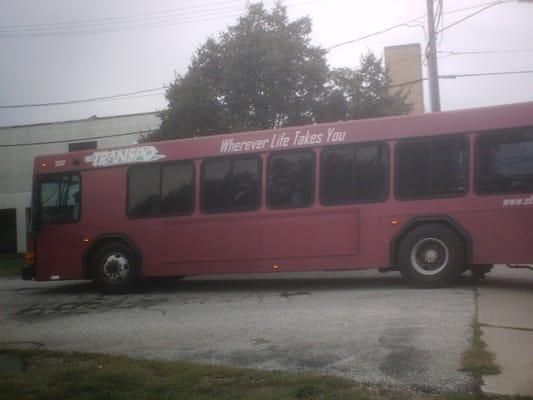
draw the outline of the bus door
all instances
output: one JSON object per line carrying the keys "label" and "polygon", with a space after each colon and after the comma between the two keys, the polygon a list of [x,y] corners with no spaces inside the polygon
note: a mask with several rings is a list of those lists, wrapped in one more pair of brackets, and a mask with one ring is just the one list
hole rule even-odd
{"label": "bus door", "polygon": [[42,176],[37,178],[36,195],[37,216],[33,233],[36,267],[36,280],[77,278],[81,276],[79,268],[81,268],[79,255],[83,242],[78,223],[81,215],[81,179],[79,174],[75,173]]}

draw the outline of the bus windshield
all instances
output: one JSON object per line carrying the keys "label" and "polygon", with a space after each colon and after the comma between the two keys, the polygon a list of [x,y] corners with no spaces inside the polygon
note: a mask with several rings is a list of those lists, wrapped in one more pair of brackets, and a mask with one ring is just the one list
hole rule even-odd
{"label": "bus windshield", "polygon": [[75,222],[79,219],[80,213],[80,179],[78,175],[62,175],[43,179],[39,183],[39,198],[38,202],[39,220],[39,225],[44,225],[64,223]]}

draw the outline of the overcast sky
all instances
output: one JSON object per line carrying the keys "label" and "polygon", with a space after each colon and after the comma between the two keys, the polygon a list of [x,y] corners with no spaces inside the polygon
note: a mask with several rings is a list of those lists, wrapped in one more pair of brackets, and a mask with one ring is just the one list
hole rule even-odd
{"label": "overcast sky", "polygon": [[[174,73],[184,74],[195,50],[210,36],[216,36],[228,26],[233,25],[246,8],[243,0],[85,0],[3,0],[0,5],[0,106],[19,104],[54,102],[108,96],[160,87],[172,81]],[[515,1],[497,5],[445,31],[439,42],[439,51],[494,51],[523,50],[513,53],[451,56],[439,59],[440,75],[510,71],[533,70],[533,3],[520,3]],[[308,14],[313,22],[312,43],[326,48],[425,15],[426,0],[285,0],[291,20]],[[444,110],[528,101],[533,101],[533,74],[441,80],[441,103]],[[70,105],[13,109],[0,109],[0,126],[46,122],[154,111],[165,108],[166,103],[161,90],[132,98]],[[369,50],[381,55],[385,46],[426,42],[424,30],[419,26],[395,29],[360,42],[343,46],[330,51],[327,58],[331,67],[357,67],[361,54]],[[478,10],[453,11],[463,8],[491,2],[487,0],[443,0],[445,26]],[[264,4],[271,8],[273,1],[265,0]],[[80,28],[97,32],[80,33]],[[130,29],[133,23],[143,26]]]}

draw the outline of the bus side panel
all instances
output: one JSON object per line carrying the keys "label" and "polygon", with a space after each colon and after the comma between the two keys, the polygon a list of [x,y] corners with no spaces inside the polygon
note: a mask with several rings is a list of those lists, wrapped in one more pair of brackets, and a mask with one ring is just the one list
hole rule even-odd
{"label": "bus side panel", "polygon": [[261,233],[255,216],[244,216],[239,219],[216,216],[207,218],[195,219],[190,222],[164,222],[161,234],[163,258],[163,262],[177,264],[190,261],[198,262],[223,260],[235,260],[259,258],[260,254]]}
{"label": "bus side panel", "polygon": [[[207,220],[195,219],[187,221],[164,222],[161,234],[163,264],[212,263],[212,272],[226,272],[221,266],[224,261],[254,260],[258,269],[263,259],[306,258],[325,256],[356,255],[358,251],[358,225],[359,213],[357,209],[349,212],[338,213],[306,213],[299,216],[289,216],[284,212],[235,218],[226,216],[218,217],[214,216]],[[182,273],[181,266],[172,271],[170,268],[167,273]],[[300,269],[310,262],[300,262]]]}
{"label": "bus side panel", "polygon": [[324,213],[307,215],[274,217],[267,219],[262,226],[263,232],[263,240],[261,253],[263,258],[310,257],[348,255],[357,255],[359,248],[358,226],[359,210],[356,209],[348,213],[336,213],[328,211]]}
{"label": "bus side panel", "polygon": [[528,264],[533,263],[533,207],[519,207],[512,209],[503,209],[502,207],[486,210],[483,212],[475,212],[479,220],[483,222],[483,229],[479,230],[477,236],[474,241],[474,263],[479,264],[494,264],[498,263],[515,264]]}

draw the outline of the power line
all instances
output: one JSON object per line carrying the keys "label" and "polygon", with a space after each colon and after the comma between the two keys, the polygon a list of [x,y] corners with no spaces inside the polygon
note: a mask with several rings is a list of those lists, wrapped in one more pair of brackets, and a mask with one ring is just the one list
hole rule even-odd
{"label": "power line", "polygon": [[[133,21],[121,20],[110,22],[99,22],[96,20],[84,20],[87,21],[96,21],[98,22],[87,23],[70,27],[73,23],[60,23],[59,27],[44,27],[24,28],[20,26],[17,28],[0,28],[0,38],[17,37],[37,37],[54,36],[77,35],[100,33],[120,32],[142,28],[157,28],[167,26],[192,23],[209,21],[217,19],[240,16],[243,6],[226,6],[223,7],[201,10],[190,13],[179,13],[165,16],[145,17],[138,15],[125,17],[130,18],[138,19],[138,22]],[[309,0],[297,3],[289,4],[286,7],[295,7],[307,5],[325,1],[326,0]],[[97,25],[108,25],[99,27]],[[114,17],[118,19],[122,17]]]}
{"label": "power line", "polygon": [[115,137],[128,136],[139,134],[145,134],[155,132],[155,130],[141,130],[143,131],[130,132],[117,134],[97,136],[81,138],[51,141],[37,142],[26,143],[16,144],[6,144],[0,145],[0,148],[17,147],[29,146],[40,145],[52,144],[65,143],[70,143],[88,140],[97,139],[102,139]]}
{"label": "power line", "polygon": [[440,75],[439,78],[442,79],[454,79],[464,77],[471,77],[488,76],[505,75],[509,75],[524,74],[533,73],[533,70],[523,70],[521,71],[512,71],[494,72],[480,73],[460,74]]}
{"label": "power line", "polygon": [[500,0],[487,5],[484,7],[476,11],[471,14],[454,22],[449,25],[445,26],[435,33],[439,34],[446,30],[451,28],[452,27],[481,13],[488,9],[501,4],[508,3],[513,0]]}
{"label": "power line", "polygon": [[206,13],[201,17],[192,18],[194,17],[175,19],[167,21],[161,21],[157,22],[133,24],[115,27],[88,29],[69,30],[44,32],[22,32],[8,33],[0,32],[0,38],[23,37],[39,37],[83,35],[87,34],[110,33],[121,32],[138,29],[139,28],[148,29],[169,26],[209,21],[224,18],[239,16],[241,14],[234,11],[221,13],[220,12]]}
{"label": "power line", "polygon": [[164,89],[167,87],[163,86],[157,88],[147,89],[126,93],[119,94],[107,96],[73,100],[57,102],[41,103],[26,104],[8,105],[1,105],[0,109],[13,109],[20,108],[39,107],[61,105],[81,103],[92,102],[113,99],[122,97],[151,92]]}
{"label": "power line", "polygon": [[[533,70],[525,70],[521,71],[512,71],[490,72],[479,73],[461,74],[453,74],[439,75],[438,78],[441,79],[453,79],[465,77],[474,77],[489,76],[508,75],[525,74],[529,73],[533,73]],[[390,85],[390,88],[400,87],[409,85],[417,83],[428,80],[428,77],[418,79],[404,82],[396,84]]]}
{"label": "power line", "polygon": [[[325,48],[326,52],[336,48],[349,44],[355,43],[374,36],[379,35],[398,28],[403,27],[413,27],[418,25],[413,25],[414,22],[418,22],[426,17],[426,15],[422,15],[412,19],[405,22],[390,26],[379,31],[350,40],[338,43]],[[461,12],[481,7],[491,6],[507,3],[515,0],[498,0],[497,2],[493,1],[467,7],[442,12],[442,16]],[[444,27],[436,33],[438,33],[450,27]]]}
{"label": "power line", "polygon": [[151,94],[147,94],[131,96],[120,97],[118,98],[113,98],[98,100],[93,101],[93,102],[110,101],[117,101],[134,99],[141,98],[150,97],[161,96],[165,94],[166,93],[153,93]]}
{"label": "power line", "polygon": [[173,18],[157,21],[132,24],[120,26],[89,29],[82,29],[51,31],[29,32],[0,32],[0,38],[17,37],[36,37],[59,36],[67,36],[100,33],[110,33],[127,31],[142,28],[148,29],[153,28],[199,22],[209,21],[222,18],[227,18],[240,15],[240,12],[236,13],[236,9],[235,11],[215,12],[205,13],[201,16],[189,16],[177,19]]}
{"label": "power line", "polygon": [[460,13],[461,12],[470,10],[475,9],[486,6],[496,3],[503,3],[512,2],[515,0],[499,0],[495,1],[493,0],[491,1],[482,3],[475,5],[465,7],[451,10],[447,11],[445,14],[449,15],[450,14]]}
{"label": "power line", "polygon": [[[0,106],[0,109],[27,108],[71,104],[90,102],[114,100],[119,100],[146,97],[158,95],[162,95],[163,94],[146,94],[138,96],[132,96],[132,95],[150,92],[163,89],[167,87],[162,87],[158,88],[148,89],[133,92],[101,97],[58,102],[27,104],[11,105]],[[522,71],[508,71],[483,73],[439,75],[439,79],[453,79],[463,77],[490,76],[497,75],[509,75],[533,73],[533,70],[526,70]],[[390,88],[404,86],[426,80],[428,78],[424,78],[415,80],[392,85],[391,84]]]}
{"label": "power line", "polygon": [[436,53],[447,54],[447,56],[464,55],[475,55],[496,54],[519,53],[528,53],[533,52],[533,49],[512,49],[508,50],[492,50],[470,51],[449,51],[441,50]]}
{"label": "power line", "polygon": [[[165,86],[157,88],[149,89],[133,92],[120,94],[109,96],[58,102],[10,105],[0,106],[0,109],[9,109],[50,106],[112,100],[116,99],[118,100],[159,95],[155,94],[140,96],[132,96],[132,95],[165,89]],[[484,3],[468,7],[448,11],[445,13],[442,12],[442,2],[439,0],[440,9],[439,16],[463,11],[475,8],[484,7],[484,8],[448,26],[441,29],[440,32],[453,26],[487,9],[496,5],[506,3],[513,0],[501,0],[494,2]],[[403,26],[412,27],[411,23],[420,20],[421,16],[400,24],[397,24],[379,31],[351,40],[336,44],[325,49],[327,51],[348,44],[354,43],[376,35],[378,35]],[[447,52],[441,51],[441,53],[449,53],[450,55],[467,54],[482,54],[490,52]],[[315,0],[294,4],[295,5],[302,5],[319,2],[324,0]],[[520,71],[516,72],[509,72],[495,73],[492,75],[499,75],[513,73],[530,73],[527,71]],[[533,51],[533,49],[525,49],[521,50],[509,50],[500,52],[520,52]],[[418,81],[414,81],[392,86],[403,86]],[[471,74],[467,76],[483,76],[488,74]],[[127,16],[121,18],[127,18],[140,17],[138,15]],[[116,19],[122,17],[112,17],[106,19]],[[466,76],[468,75],[454,75],[458,77]],[[151,14],[162,13],[161,12],[147,13]],[[43,25],[57,25],[55,24],[40,24]],[[207,3],[204,5],[213,4],[218,3]],[[85,22],[96,20],[84,20]],[[22,27],[25,25],[21,25],[17,27]],[[65,24],[72,24],[73,22]]]}
{"label": "power line", "polygon": [[242,3],[242,0],[227,0],[225,1],[220,1],[191,6],[163,10],[143,13],[144,14],[132,14],[123,16],[109,17],[61,22],[41,24],[14,25],[0,26],[0,31],[9,30],[40,29],[54,27],[59,27],[73,25],[77,26],[98,23],[103,23],[107,21],[113,21],[120,22],[123,20],[153,18],[157,18],[157,15],[162,14],[172,15],[177,14],[182,14],[184,11],[192,9],[199,9],[213,5],[218,5],[230,3]]}
{"label": "power line", "polygon": [[417,83],[424,81],[428,79],[427,77],[426,77],[418,79],[409,81],[408,81],[397,84],[394,84],[389,86],[390,88],[401,87]]}
{"label": "power line", "polygon": [[418,17],[403,23],[397,24],[376,32],[362,36],[358,38],[350,40],[335,44],[331,46],[325,48],[326,52],[344,45],[350,44],[364,40],[373,36],[379,35],[398,28],[406,26],[407,27],[413,27],[410,23],[414,22],[420,19],[420,17]]}
{"label": "power line", "polygon": [[[205,10],[221,12],[243,8],[237,5],[229,5],[235,3],[239,3],[243,0],[227,0],[194,5],[190,6],[144,13],[121,16],[89,19],[77,20],[66,22],[62,22],[42,24],[10,25],[0,26],[0,33],[12,33],[35,30],[58,29],[67,29],[74,28],[125,23],[137,20],[144,21],[164,18],[162,19],[166,20],[171,16],[193,17],[206,16]],[[495,2],[489,2],[446,12],[448,14],[481,7]],[[310,4],[323,1],[325,0],[315,0],[287,5],[290,7]],[[52,32],[54,34],[67,33],[69,32]],[[510,0],[503,0],[499,2],[512,1]],[[123,29],[128,27],[119,27]]]}

